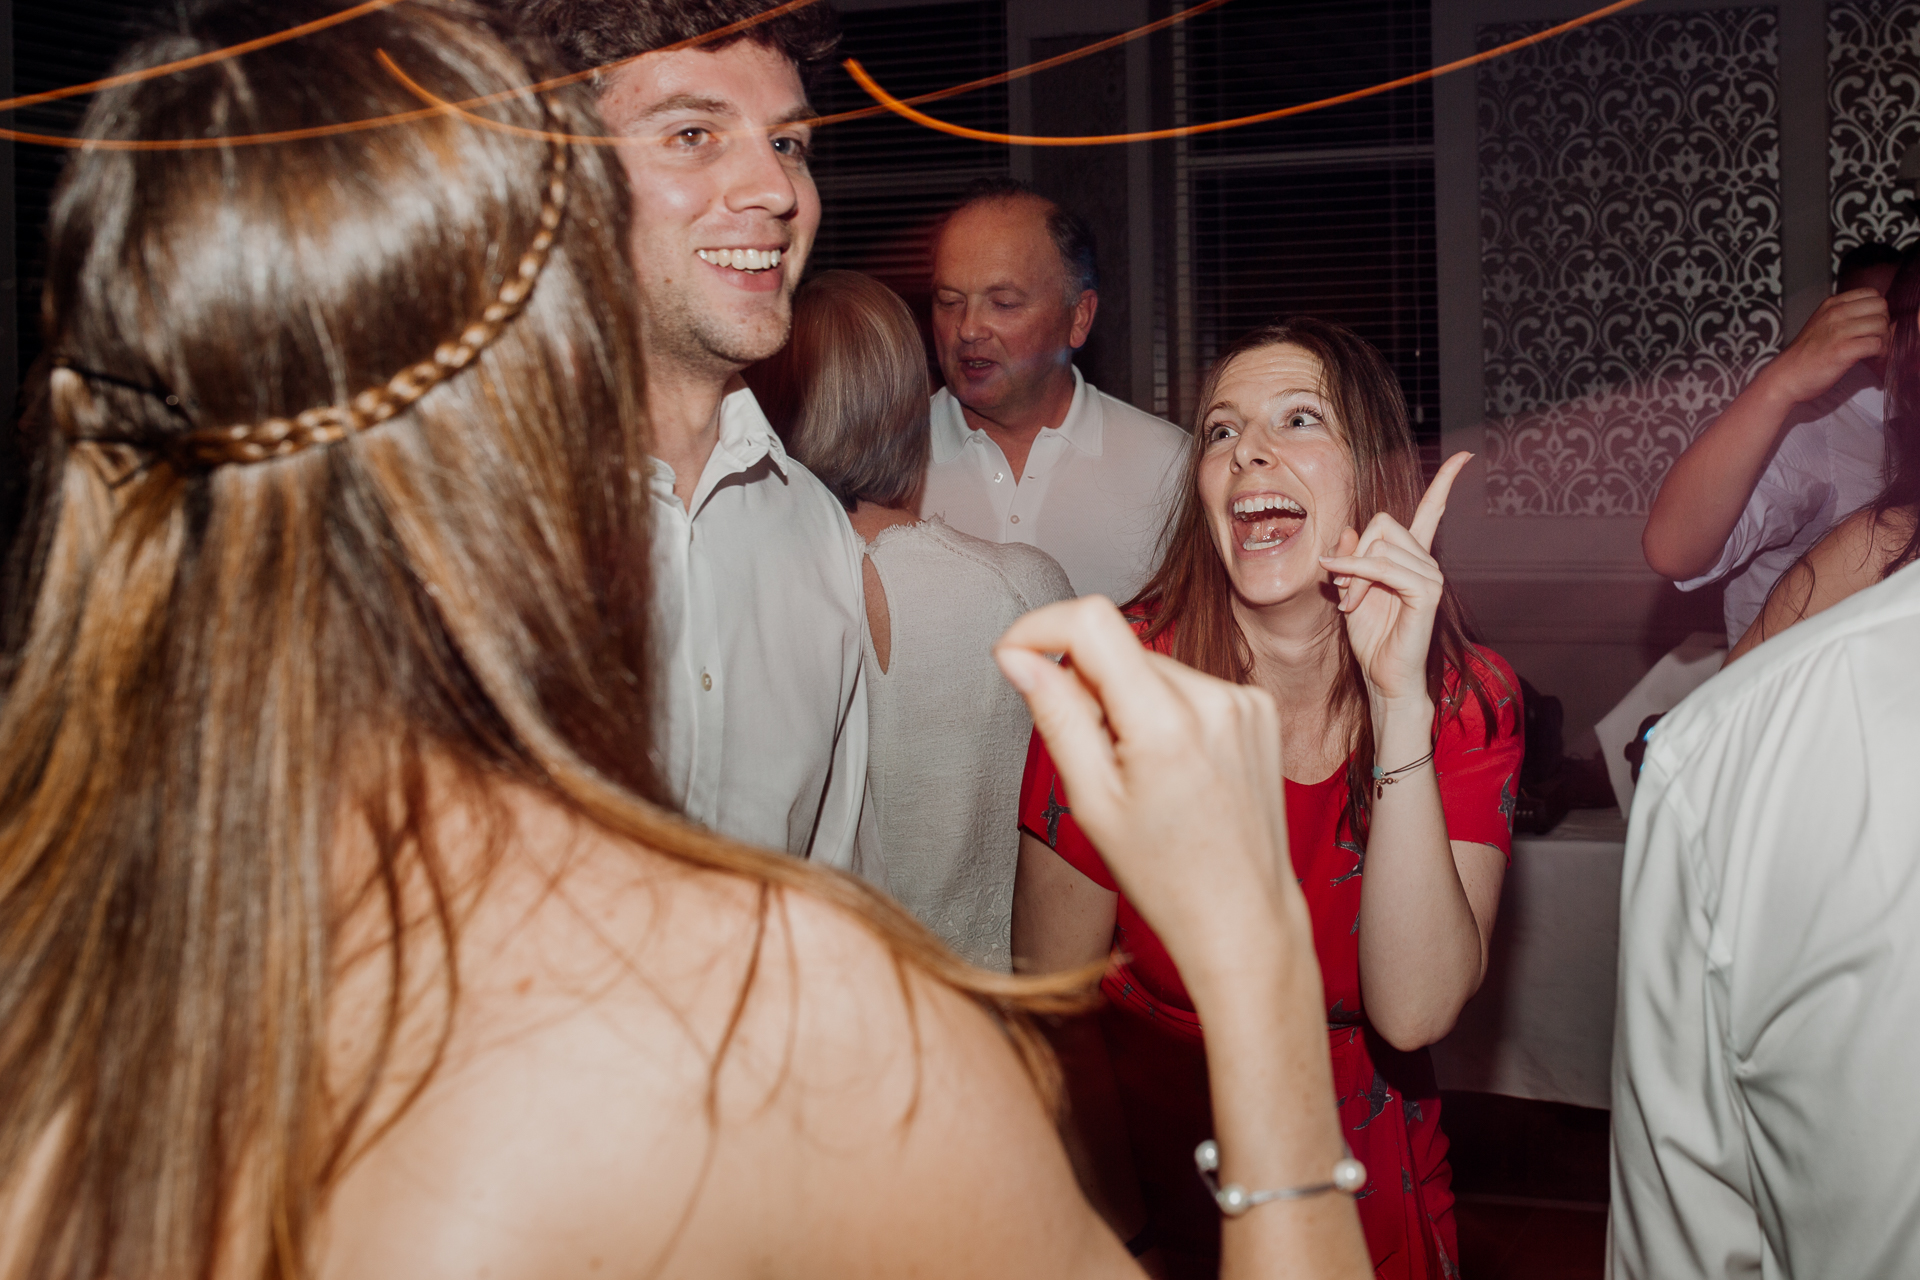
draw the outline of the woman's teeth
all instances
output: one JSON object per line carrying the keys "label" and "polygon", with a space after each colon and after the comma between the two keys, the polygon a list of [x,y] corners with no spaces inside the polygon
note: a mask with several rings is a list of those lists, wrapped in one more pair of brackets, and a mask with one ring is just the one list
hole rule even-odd
{"label": "woman's teeth", "polygon": [[1233,502],[1232,513],[1235,521],[1250,527],[1240,546],[1244,551],[1253,552],[1279,546],[1301,527],[1306,515],[1304,507],[1293,499],[1277,494],[1248,495]]}
{"label": "woman's teeth", "polygon": [[1259,494],[1236,499],[1232,506],[1234,517],[1245,519],[1265,511],[1274,511],[1297,517],[1304,518],[1307,513],[1300,503],[1284,495],[1272,494]]}
{"label": "woman's teeth", "polygon": [[701,260],[711,264],[749,272],[763,271],[780,265],[782,258],[782,250],[734,249],[703,249],[696,252]]}

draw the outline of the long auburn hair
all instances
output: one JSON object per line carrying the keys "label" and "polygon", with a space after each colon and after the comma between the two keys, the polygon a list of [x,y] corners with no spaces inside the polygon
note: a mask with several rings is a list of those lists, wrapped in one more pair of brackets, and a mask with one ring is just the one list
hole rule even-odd
{"label": "long auburn hair", "polygon": [[[1203,672],[1243,685],[1253,680],[1253,653],[1232,610],[1233,589],[1198,491],[1199,468],[1207,447],[1204,426],[1224,370],[1239,356],[1281,344],[1297,345],[1318,359],[1325,382],[1323,391],[1353,463],[1355,505],[1348,524],[1360,530],[1374,512],[1386,512],[1404,525],[1410,523],[1424,486],[1400,384],[1376,348],[1345,326],[1314,317],[1296,316],[1247,332],[1216,360],[1201,388],[1180,498],[1162,533],[1160,566],[1124,612],[1147,623],[1142,639],[1150,643],[1171,631],[1171,656]],[[1484,675],[1494,669],[1468,658],[1473,645],[1463,607],[1449,581],[1444,587],[1427,660],[1428,690],[1441,716],[1457,715],[1468,693],[1479,703],[1491,742],[1497,699],[1512,692],[1490,690]],[[1338,627],[1341,673],[1328,694],[1331,712],[1355,724],[1349,744],[1347,825],[1353,838],[1364,843],[1368,826],[1374,747],[1363,674],[1342,626]],[[1457,673],[1458,683],[1449,691],[1448,674]]]}
{"label": "long auburn hair", "polygon": [[1891,332],[1886,365],[1885,394],[1886,485],[1871,506],[1877,523],[1897,513],[1911,524],[1905,540],[1883,568],[1881,579],[1920,558],[1920,247],[1908,249],[1887,294]]}
{"label": "long auburn hair", "polygon": [[[895,906],[854,880],[724,840],[676,817],[648,752],[653,699],[638,305],[627,260],[625,178],[606,147],[571,146],[570,199],[531,295],[469,362],[369,429],[264,462],[201,466],[173,446],[192,433],[343,405],[462,341],[538,235],[556,151],[546,140],[442,115],[265,146],[74,152],[52,210],[43,322],[56,364],[39,368],[34,502],[8,625],[0,732],[0,1190],[33,1195],[10,1247],[22,1277],[300,1276],[329,1188],[398,1113],[372,1103],[403,1023],[402,989],[440,988],[442,1049],[459,992],[456,947],[463,912],[433,836],[429,778],[450,772],[478,802],[500,782],[530,787],[603,829],[685,863],[759,884],[761,930],[786,889],[802,889],[859,917],[908,965],[970,993],[995,1012],[1043,1085],[1051,1066],[1019,1010],[1063,1006],[1069,985],[972,971]],[[553,74],[547,56],[466,0],[414,0],[282,45],[100,93],[83,127],[95,140],[179,140],[289,131],[418,111],[420,103],[375,61],[380,50],[441,99],[470,102]],[[348,914],[371,903],[389,981],[378,1043],[348,1079],[327,1069],[327,1016]],[[121,60],[125,72],[223,48],[335,12],[325,0],[227,0],[191,10]],[[490,105],[494,119],[524,131],[601,132],[583,89]],[[334,880],[336,846],[349,827],[371,832],[377,869],[343,894]],[[412,887],[425,883],[432,908],[421,923]]]}

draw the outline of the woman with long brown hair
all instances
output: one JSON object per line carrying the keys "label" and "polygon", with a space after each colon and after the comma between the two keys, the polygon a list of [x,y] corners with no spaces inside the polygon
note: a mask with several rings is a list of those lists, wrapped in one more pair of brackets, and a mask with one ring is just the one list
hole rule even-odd
{"label": "woman with long brown hair", "polygon": [[[474,5],[418,0],[342,21],[318,0],[194,6],[134,50],[93,105],[52,211],[34,515],[0,711],[0,1278],[849,1274],[1128,1275],[1127,1255],[1078,1197],[1045,1102],[1047,1067],[1023,1016],[1074,999],[1075,983],[1022,981],[968,969],[896,908],[850,878],[722,840],[669,813],[652,767],[645,437],[623,181],[582,90],[520,94],[553,64]],[[1222,1174],[1247,1187],[1309,1190],[1238,1218],[1228,1254],[1239,1275],[1364,1273],[1331,1107],[1324,1060],[1288,1049],[1312,1041],[1317,976],[1280,829],[1242,764],[1278,750],[1273,705],[1161,663],[1097,606],[1063,606],[1019,623],[1001,649],[1083,802],[1085,824],[1169,939],[1238,1067],[1220,1072]],[[1164,881],[1138,838],[1202,819],[1214,889]],[[425,108],[388,69],[488,120]]]}
{"label": "woman with long brown hair", "polygon": [[[1439,1279],[1457,1269],[1450,1182],[1427,1046],[1445,1034],[1482,979],[1508,851],[1521,748],[1517,680],[1499,657],[1468,642],[1460,609],[1430,548],[1463,454],[1445,464],[1424,497],[1400,387],[1379,353],[1347,328],[1299,317],[1249,333],[1218,360],[1203,388],[1182,502],[1170,518],[1160,568],[1126,611],[1148,646],[1210,675],[1269,691],[1286,714],[1280,766],[1263,784],[1284,799],[1294,868],[1312,915],[1342,1127],[1371,1176],[1359,1206],[1378,1274]],[[1022,795],[1023,842],[1013,922],[1015,961],[1044,973],[1113,958],[1103,982],[1112,1010],[1062,1037],[1093,1184],[1117,1230],[1204,1270],[1216,1244],[1209,1207],[1180,1176],[1181,1157],[1208,1123],[1207,1078],[1215,1037],[1187,996],[1185,977],[1082,832],[1044,742],[1034,742]]]}

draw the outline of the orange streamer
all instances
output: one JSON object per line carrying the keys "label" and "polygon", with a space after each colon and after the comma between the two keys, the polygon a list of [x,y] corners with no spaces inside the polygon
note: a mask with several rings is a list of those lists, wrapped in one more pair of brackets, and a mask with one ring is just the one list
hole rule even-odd
{"label": "orange streamer", "polygon": [[1437,67],[1374,86],[1302,104],[1224,121],[1112,135],[1061,136],[1020,135],[969,128],[934,118],[890,94],[871,77],[856,59],[849,59],[842,65],[880,106],[922,126],[957,137],[1009,145],[1044,147],[1094,146],[1172,139],[1229,130],[1320,110],[1399,89],[1497,58],[1558,36],[1639,4],[1642,0],[1616,0],[1602,8],[1521,39]]}
{"label": "orange streamer", "polygon": [[[1183,12],[1022,67],[903,100],[909,106],[950,98],[1024,77],[1130,42],[1224,5],[1230,0],[1204,0]],[[565,135],[528,129],[481,117],[465,109],[497,100],[501,96],[457,104],[439,98],[404,74],[383,50],[377,55],[384,68],[432,109],[455,114],[473,123],[513,133],[587,145],[616,145],[623,139],[592,135]],[[802,122],[813,128],[885,115],[889,108],[877,105],[808,119]],[[525,92],[540,92],[566,81],[547,81],[529,87]],[[728,27],[701,38],[709,40],[734,28]]]}
{"label": "orange streamer", "polygon": [[[903,100],[890,95],[854,58],[844,62],[845,69],[876,102],[876,106],[811,119],[808,124],[818,127],[891,112],[930,129],[960,137],[1010,145],[1047,146],[1088,146],[1160,140],[1228,130],[1328,108],[1426,81],[1540,43],[1636,5],[1642,0],[1619,0],[1574,19],[1498,47],[1444,65],[1361,90],[1226,121],[1123,134],[1064,137],[1021,135],[974,129],[942,121],[916,109],[917,105],[950,98],[1043,71],[1142,37],[1226,4],[1229,0],[1204,0],[1180,13],[1026,66]],[[181,151],[296,141],[412,122],[450,113],[473,123],[518,134],[587,145],[616,145],[623,140],[599,135],[562,135],[494,121],[473,113],[473,108],[574,83],[625,65],[633,58],[460,103],[441,100],[404,74],[384,51],[377,53],[382,66],[427,105],[418,110],[309,128],[229,137],[152,140],[90,140],[0,128],[0,138],[33,144],[121,151]],[[339,13],[265,37],[140,71],[0,102],[1,112],[193,69],[299,37],[390,6],[399,0],[369,0]],[[652,53],[705,44],[819,1],[788,0],[772,9]]]}
{"label": "orange streamer", "polygon": [[[902,100],[906,104],[915,106],[964,94],[1031,75],[1132,41],[1203,14],[1225,4],[1229,0],[1203,0],[1184,11],[1131,30],[1016,69]],[[890,109],[883,104],[815,118],[806,122],[815,127],[874,117],[887,113]]]}
{"label": "orange streamer", "polygon": [[16,111],[22,108],[161,77],[215,63],[300,37],[335,25],[339,25],[395,4],[400,0],[365,0],[365,2],[331,15],[264,37],[142,70],[35,94],[0,100],[0,112]]}
{"label": "orange streamer", "polygon": [[[465,118],[496,125],[430,96],[436,107],[360,120],[267,133],[209,138],[150,140],[94,140],[0,128],[0,139],[40,145],[112,151],[184,151],[296,141],[414,122],[453,110]],[[261,38],[138,71],[0,102],[0,113],[165,76],[230,59],[333,26],[395,4],[400,0],[369,0],[338,13]],[[815,3],[819,0],[788,0],[772,9],[649,53],[670,51],[713,41]],[[462,107],[485,106],[505,99],[558,88],[625,65],[647,54],[643,53],[621,61],[468,101]],[[596,138],[581,140],[605,143],[610,139]],[[382,55],[384,64],[393,70],[393,63]]]}

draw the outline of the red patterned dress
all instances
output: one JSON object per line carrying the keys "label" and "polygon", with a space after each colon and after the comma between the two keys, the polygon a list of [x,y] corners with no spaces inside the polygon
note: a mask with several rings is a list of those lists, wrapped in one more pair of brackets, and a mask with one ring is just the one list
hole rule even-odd
{"label": "red patterned dress", "polygon": [[[1365,855],[1345,826],[1345,762],[1330,778],[1313,784],[1285,783],[1291,857],[1309,908],[1324,985],[1334,1085],[1347,1141],[1370,1175],[1356,1202],[1377,1276],[1403,1280],[1438,1280],[1459,1275],[1446,1142],[1439,1124],[1439,1100],[1428,1052],[1399,1053],[1370,1029],[1361,1001],[1356,941]],[[1193,1170],[1192,1149],[1212,1132],[1201,1026],[1177,970],[1158,939],[1123,895],[1118,903],[1113,960],[1101,985],[1111,1007],[1100,1018],[1155,1236],[1176,1253],[1218,1255],[1218,1215]],[[1479,648],[1476,672],[1496,705],[1491,742],[1479,702],[1450,673],[1435,751],[1440,792],[1449,839],[1491,844],[1510,856],[1512,818],[1522,751],[1518,681],[1501,657]],[[1103,888],[1118,889],[1100,856],[1078,827],[1050,756],[1036,732],[1029,750],[1020,805],[1020,825]],[[1165,652],[1171,641],[1164,633],[1153,647]]]}

